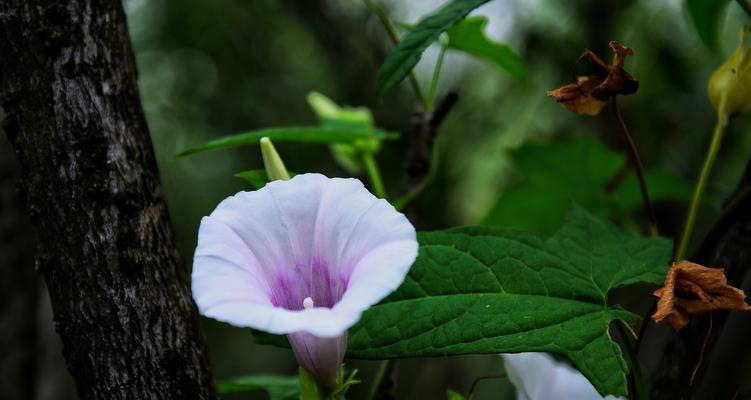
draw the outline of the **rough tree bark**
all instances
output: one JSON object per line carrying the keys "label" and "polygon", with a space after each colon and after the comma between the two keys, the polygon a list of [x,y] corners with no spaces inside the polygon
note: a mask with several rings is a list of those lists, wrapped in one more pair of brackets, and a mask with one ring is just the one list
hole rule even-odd
{"label": "rough tree bark", "polygon": [[122,6],[119,0],[74,0],[54,2],[39,0],[7,0],[0,2],[0,105],[5,115],[2,125],[18,157],[31,221],[37,230],[37,267],[47,282],[64,355],[81,399],[216,399],[197,312],[191,297],[187,272],[178,254],[161,189],[149,133],[138,95],[135,65]]}

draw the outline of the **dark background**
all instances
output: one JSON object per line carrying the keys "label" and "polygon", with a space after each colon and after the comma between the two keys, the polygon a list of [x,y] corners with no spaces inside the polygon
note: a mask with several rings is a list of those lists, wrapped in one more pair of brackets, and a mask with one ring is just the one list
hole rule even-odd
{"label": "dark background", "polygon": [[[380,23],[359,0],[284,1],[272,0],[126,0],[125,4],[140,73],[139,82],[169,207],[185,260],[191,260],[199,221],[225,197],[250,187],[233,173],[263,167],[257,147],[210,152],[179,159],[173,155],[186,148],[223,135],[263,127],[315,124],[316,120],[304,97],[311,91],[319,91],[341,104],[370,107],[379,126],[396,131],[405,131],[416,99],[406,83],[379,99],[375,96],[374,79],[391,46]],[[577,116],[559,107],[545,92],[571,81],[574,61],[588,47],[609,61],[608,41],[615,39],[635,49],[636,56],[628,59],[626,67],[641,83],[639,92],[618,101],[648,168],[660,168],[692,182],[697,177],[715,120],[705,91],[708,76],[737,46],[738,30],[749,19],[735,2],[731,2],[720,36],[720,47],[713,52],[703,46],[690,23],[681,1],[609,1],[495,0],[474,12],[489,17],[488,35],[513,47],[526,62],[529,81],[525,86],[514,82],[498,68],[456,52],[448,53],[440,88],[458,88],[461,98],[441,129],[439,141],[440,162],[436,179],[420,199],[420,230],[479,222],[516,177],[508,152],[530,141],[561,141],[576,137],[594,137],[620,152],[624,147],[609,110],[596,117]],[[204,320],[212,362],[218,379],[257,373],[295,374],[297,366],[290,351],[254,344],[249,330]],[[484,355],[400,362],[398,398],[442,398],[446,387],[465,393],[475,378],[504,371],[500,356]],[[751,153],[749,117],[732,120],[711,179],[696,231],[704,231],[736,184]],[[348,175],[333,160],[327,146],[280,144],[276,145],[291,172],[321,172],[332,177]],[[403,186],[405,141],[386,142],[378,158],[389,192],[398,194]],[[385,2],[394,21],[411,23],[440,5],[441,1]],[[61,356],[44,364],[58,393],[51,396],[40,390],[40,398],[70,398],[76,398],[64,374]],[[669,236],[679,230],[686,204],[671,204],[658,209],[662,233]],[[506,379],[482,382],[477,389],[477,399],[513,398],[513,390]],[[377,365],[371,362],[352,362],[366,383],[354,388],[352,399],[362,394]],[[438,49],[429,49],[416,71],[426,88]],[[52,320],[48,313],[38,329],[48,330]],[[48,301],[41,295],[40,308]],[[46,334],[50,344],[55,334]]]}

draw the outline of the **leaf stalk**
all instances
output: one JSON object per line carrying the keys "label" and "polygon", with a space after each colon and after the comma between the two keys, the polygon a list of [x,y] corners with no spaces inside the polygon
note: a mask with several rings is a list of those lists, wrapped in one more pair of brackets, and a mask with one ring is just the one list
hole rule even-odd
{"label": "leaf stalk", "polygon": [[678,260],[683,260],[686,256],[689,244],[692,234],[702,196],[704,192],[715,160],[720,148],[725,129],[728,123],[728,116],[720,114],[713,132],[711,143],[701,171],[700,176],[695,188],[678,248],[675,259]]}

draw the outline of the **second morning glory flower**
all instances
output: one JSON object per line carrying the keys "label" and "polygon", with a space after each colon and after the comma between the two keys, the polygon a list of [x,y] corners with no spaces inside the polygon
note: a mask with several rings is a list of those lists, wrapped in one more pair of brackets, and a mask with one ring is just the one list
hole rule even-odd
{"label": "second morning glory flower", "polygon": [[319,174],[303,174],[290,179],[274,181],[255,192],[241,192],[222,201],[212,213],[201,221],[192,275],[193,294],[201,314],[240,327],[247,327],[276,334],[287,334],[296,358],[322,386],[331,386],[335,381],[345,352],[347,330],[360,319],[362,312],[385,297],[401,284],[417,255],[416,231],[403,214],[398,212],[387,202],[374,196],[356,179],[328,178]]}
{"label": "second morning glory flower", "polygon": [[584,375],[567,364],[557,361],[550,354],[538,352],[527,352],[514,354],[502,354],[506,367],[506,371],[511,381],[517,387],[517,399],[540,400],[570,399],[585,400],[621,400],[613,396],[602,397]]}

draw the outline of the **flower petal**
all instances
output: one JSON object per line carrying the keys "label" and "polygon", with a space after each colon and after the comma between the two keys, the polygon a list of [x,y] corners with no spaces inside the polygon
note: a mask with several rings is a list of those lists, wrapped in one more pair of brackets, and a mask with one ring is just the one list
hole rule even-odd
{"label": "flower petal", "polygon": [[[518,390],[518,398],[535,400],[554,399],[602,400],[603,398],[589,381],[579,372],[565,363],[559,362],[547,353],[528,352],[515,354],[502,354],[506,367],[507,374]],[[612,395],[605,399],[616,399]]]}
{"label": "flower petal", "polygon": [[[341,335],[360,318],[362,312],[397,288],[417,255],[416,233],[408,220],[387,202],[376,198],[356,179],[327,178],[318,174],[304,174],[287,181],[274,181],[256,192],[242,192],[223,201],[210,216],[202,220],[193,268],[193,290],[196,301],[202,314],[237,326],[254,328],[277,334],[307,332],[319,337],[333,338]],[[312,296],[315,307],[303,310],[303,300]],[[330,289],[334,294],[330,296],[312,295]]]}

